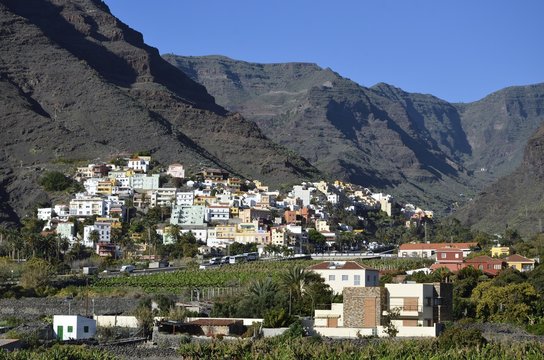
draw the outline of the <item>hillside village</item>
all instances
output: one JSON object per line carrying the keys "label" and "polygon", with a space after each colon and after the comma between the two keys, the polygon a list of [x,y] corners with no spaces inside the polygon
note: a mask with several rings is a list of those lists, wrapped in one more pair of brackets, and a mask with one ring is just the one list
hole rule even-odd
{"label": "hillside village", "polygon": [[[366,244],[354,241],[342,245],[337,241],[344,232],[352,237],[365,231],[360,225],[364,218],[358,214],[369,211],[382,211],[390,217],[397,208],[394,200],[389,194],[373,193],[368,189],[339,181],[332,183],[322,181],[314,183],[304,182],[282,191],[274,190],[257,180],[243,180],[219,169],[206,168],[196,174],[186,174],[183,164],[170,164],[162,173],[152,166],[151,156],[136,156],[125,159],[117,159],[116,164],[91,164],[77,169],[74,179],[83,185],[85,191],[76,193],[68,204],[58,204],[37,210],[37,218],[46,222],[44,232],[54,232],[72,245],[78,243],[91,248],[99,255],[121,257],[128,251],[132,257],[149,257],[149,247],[156,238],[165,245],[173,244],[181,235],[191,233],[199,245],[198,251],[203,254],[226,254],[231,244],[255,244],[259,251],[290,254],[320,251],[373,250],[378,243]],[[161,218],[151,227],[122,227],[133,220],[134,210],[140,213],[159,212]],[[408,203],[402,210],[407,222],[432,219],[432,211],[424,211]],[[341,207],[356,219],[349,224],[331,222],[333,207]],[[135,245],[129,248],[121,245],[128,240],[121,237],[129,237],[128,241]],[[309,231],[313,238],[309,239]]]}

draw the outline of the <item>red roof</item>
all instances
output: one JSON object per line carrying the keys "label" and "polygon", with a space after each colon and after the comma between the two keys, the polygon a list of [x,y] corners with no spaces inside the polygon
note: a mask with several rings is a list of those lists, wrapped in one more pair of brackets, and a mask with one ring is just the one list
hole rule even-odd
{"label": "red roof", "polygon": [[462,263],[436,263],[431,265],[430,270],[435,271],[441,268],[445,268],[449,270],[453,273],[454,273],[466,267],[466,265]]}
{"label": "red roof", "polygon": [[516,262],[531,263],[531,264],[535,263],[535,260],[527,258],[517,254],[513,254],[513,255],[507,257],[504,259],[508,262]]}
{"label": "red roof", "polygon": [[359,269],[376,270],[371,268],[353,261],[326,261],[309,267],[309,269],[314,270],[361,270]]}
{"label": "red roof", "polygon": [[469,259],[465,260],[466,263],[502,263],[505,261],[501,259],[496,259],[486,255],[481,255],[483,256],[479,256]]}
{"label": "red roof", "polygon": [[435,250],[448,248],[457,249],[469,249],[473,247],[477,247],[479,243],[475,242],[469,242],[467,243],[409,243],[400,245],[399,249],[402,250],[429,250],[427,249]]}

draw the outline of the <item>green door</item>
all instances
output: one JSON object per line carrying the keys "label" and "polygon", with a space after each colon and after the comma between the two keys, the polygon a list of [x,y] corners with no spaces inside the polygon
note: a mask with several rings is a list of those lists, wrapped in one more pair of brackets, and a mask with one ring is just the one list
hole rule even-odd
{"label": "green door", "polygon": [[63,327],[62,325],[58,325],[57,328],[57,339],[59,340],[63,340]]}

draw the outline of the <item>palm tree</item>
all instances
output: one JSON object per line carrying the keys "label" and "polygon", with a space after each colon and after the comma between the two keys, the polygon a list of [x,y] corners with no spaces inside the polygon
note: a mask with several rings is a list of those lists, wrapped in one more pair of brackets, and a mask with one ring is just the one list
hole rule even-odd
{"label": "palm tree", "polygon": [[265,278],[267,279],[257,281],[251,284],[248,290],[250,298],[254,301],[251,302],[255,305],[255,315],[259,317],[264,316],[264,311],[274,306],[274,299],[277,293],[278,289],[278,285],[269,278]]}
{"label": "palm tree", "polygon": [[299,265],[294,265],[296,266],[290,268],[287,272],[283,273],[280,278],[282,286],[285,289],[289,292],[290,304],[290,314],[293,303],[299,307],[301,302],[304,289],[308,282],[309,278],[309,273],[306,269]]}

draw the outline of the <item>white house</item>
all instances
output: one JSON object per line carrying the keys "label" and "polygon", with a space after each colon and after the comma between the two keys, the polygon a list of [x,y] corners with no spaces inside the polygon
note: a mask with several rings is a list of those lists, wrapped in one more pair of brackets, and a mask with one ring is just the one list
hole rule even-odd
{"label": "white house", "polygon": [[176,204],[178,205],[182,205],[189,206],[193,205],[194,199],[194,194],[191,190],[190,192],[178,192],[176,195]]}
{"label": "white house", "polygon": [[147,173],[147,172],[149,168],[150,160],[146,157],[136,157],[138,158],[133,158],[128,161],[127,167],[136,171],[141,171],[145,173]]}
{"label": "white house", "polygon": [[337,204],[339,201],[339,195],[334,193],[330,193],[328,194],[327,195],[327,201],[331,203],[332,204]]}
{"label": "white house", "polygon": [[105,201],[103,198],[95,196],[91,196],[84,194],[78,193],[75,198],[70,201],[70,216],[91,216],[93,215],[104,216],[106,215],[106,208]]}
{"label": "white house", "polygon": [[43,221],[51,220],[53,213],[54,209],[52,208],[38,208],[37,213],[37,218],[40,220],[45,220]]}
{"label": "white house", "polygon": [[205,211],[205,207],[200,205],[187,206],[177,205],[172,209],[172,213],[170,223],[176,225],[204,225]]}
{"label": "white house", "polygon": [[92,319],[78,315],[53,315],[53,329],[55,336],[58,340],[64,341],[74,339],[72,340],[77,340],[93,338],[96,332],[96,321]]}
{"label": "white house", "polygon": [[58,223],[56,230],[57,234],[62,238],[66,239],[71,243],[73,243],[75,234],[75,227],[74,223],[70,222],[66,222],[62,223]]}
{"label": "white house", "polygon": [[353,261],[327,261],[309,267],[309,269],[319,274],[336,294],[342,294],[343,289],[346,287],[372,287],[379,286],[379,270],[369,268]]}
{"label": "white house", "polygon": [[185,171],[183,165],[178,163],[173,164],[169,165],[167,172],[167,175],[169,175],[173,177],[174,178],[185,178]]}
{"label": "white house", "polygon": [[293,185],[293,197],[298,198],[303,201],[302,202],[303,206],[307,206],[310,205],[311,195],[311,190],[307,189],[303,186],[299,185],[295,185],[294,187]]}
{"label": "white house", "polygon": [[95,225],[88,225],[84,227],[84,239],[83,244],[88,247],[94,247],[93,241],[91,239],[91,234],[93,231],[97,231],[99,235],[99,238],[97,242],[105,243],[109,243],[111,239],[111,224],[108,222],[95,222]]}
{"label": "white house", "polygon": [[212,221],[221,222],[225,222],[229,220],[230,216],[230,208],[231,207],[227,206],[215,205],[217,206],[207,206],[206,209],[206,221],[209,222],[214,222]]}
{"label": "white house", "polygon": [[70,207],[64,204],[58,204],[54,206],[54,211],[58,218],[62,220],[66,220],[70,215]]}
{"label": "white house", "polygon": [[169,207],[173,205],[176,201],[177,188],[159,188],[159,189],[152,191],[150,195],[150,207]]}
{"label": "white house", "polygon": [[84,181],[83,185],[85,189],[86,193],[90,194],[91,195],[96,195],[98,190],[98,184],[100,181],[100,179],[98,178],[89,178]]}
{"label": "white house", "polygon": [[135,189],[152,190],[159,189],[159,182],[160,174],[145,175],[147,174],[135,174],[129,177],[129,186]]}

